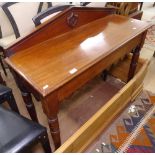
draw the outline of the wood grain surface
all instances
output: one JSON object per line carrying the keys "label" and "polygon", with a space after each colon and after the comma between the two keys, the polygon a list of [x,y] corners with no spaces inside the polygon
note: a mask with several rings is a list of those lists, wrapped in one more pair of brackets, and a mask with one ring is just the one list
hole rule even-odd
{"label": "wood grain surface", "polygon": [[94,64],[98,62],[111,53],[136,36],[148,29],[149,24],[145,22],[117,15],[110,15],[106,17],[96,20],[57,37],[48,40],[27,49],[19,52],[12,56],[6,59],[6,62],[18,73],[32,85],[44,96],[55,90],[60,87],[65,83],[69,81],[82,72],[89,68]]}

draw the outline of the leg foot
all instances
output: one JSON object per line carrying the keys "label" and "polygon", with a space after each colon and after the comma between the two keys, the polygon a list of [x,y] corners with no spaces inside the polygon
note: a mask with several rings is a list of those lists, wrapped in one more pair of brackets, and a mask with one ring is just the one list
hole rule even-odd
{"label": "leg foot", "polygon": [[60,135],[59,124],[57,116],[49,119],[48,120],[48,121],[51,133],[54,143],[55,147],[55,149],[58,149],[61,145]]}

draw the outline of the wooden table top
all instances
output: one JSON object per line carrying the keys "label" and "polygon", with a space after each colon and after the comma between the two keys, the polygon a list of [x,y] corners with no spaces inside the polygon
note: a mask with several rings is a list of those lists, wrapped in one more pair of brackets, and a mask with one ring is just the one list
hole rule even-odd
{"label": "wooden table top", "polygon": [[128,41],[144,31],[150,26],[148,23],[125,17],[116,15],[111,15],[104,18],[97,20],[85,25],[78,28],[72,30],[64,34],[59,36],[36,45],[32,47],[25,50],[19,52],[6,59],[6,62],[17,72],[25,79],[43,96],[47,95],[61,86],[65,83],[72,79],[79,74],[87,69],[94,64],[102,59]]}

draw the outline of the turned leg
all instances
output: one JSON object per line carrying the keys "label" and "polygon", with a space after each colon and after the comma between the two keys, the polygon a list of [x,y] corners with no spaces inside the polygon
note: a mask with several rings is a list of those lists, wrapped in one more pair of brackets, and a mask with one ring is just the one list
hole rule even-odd
{"label": "turned leg", "polygon": [[12,71],[12,75],[13,75],[17,85],[21,92],[22,96],[23,99],[26,106],[28,112],[30,116],[33,121],[38,122],[38,120],[34,104],[32,100],[31,94],[27,89],[27,88],[24,83],[24,80],[18,76],[18,74],[12,70],[10,68],[11,73]]}
{"label": "turned leg", "polygon": [[47,153],[51,153],[52,151],[50,145],[50,143],[48,137],[47,131],[42,135],[41,136],[40,140],[43,148],[46,154]]}
{"label": "turned leg", "polygon": [[58,119],[57,114],[56,116],[50,117],[48,117],[48,121],[51,133],[54,143],[55,147],[55,149],[58,149],[61,145],[60,132]]}
{"label": "turned leg", "polygon": [[51,134],[54,142],[55,148],[56,149],[60,147],[61,145],[60,132],[59,127],[58,116],[57,116],[59,108],[59,103],[57,97],[57,95],[56,94],[52,94],[48,96],[43,99],[42,102],[44,113],[46,114],[48,121]]}
{"label": "turned leg", "polygon": [[21,93],[24,101],[29,114],[32,120],[36,122],[39,122],[37,116],[34,104],[32,100],[31,93],[27,92],[22,90]]}
{"label": "turned leg", "polygon": [[140,48],[138,45],[135,50],[133,52],[132,60],[131,61],[128,75],[128,81],[130,81],[133,77],[135,73],[138,61],[140,53]]}

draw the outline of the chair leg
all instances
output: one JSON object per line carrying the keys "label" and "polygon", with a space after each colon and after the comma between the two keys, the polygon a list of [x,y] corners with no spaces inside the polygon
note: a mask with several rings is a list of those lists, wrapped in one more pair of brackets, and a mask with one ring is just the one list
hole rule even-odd
{"label": "chair leg", "polygon": [[1,71],[0,73],[0,84],[6,85],[6,84],[1,75]]}
{"label": "chair leg", "polygon": [[155,56],[155,50],[153,56],[154,58]]}
{"label": "chair leg", "polygon": [[7,77],[7,73],[4,65],[2,59],[1,55],[0,58],[0,63],[2,67],[4,73]]}
{"label": "chair leg", "polygon": [[7,101],[11,109],[17,113],[20,114],[19,111],[19,110],[16,103],[15,99],[12,92],[9,92],[8,94]]}
{"label": "chair leg", "polygon": [[43,148],[46,154],[47,153],[51,153],[52,151],[50,145],[50,144],[49,140],[48,135],[46,130],[42,136],[41,136],[40,140]]}

